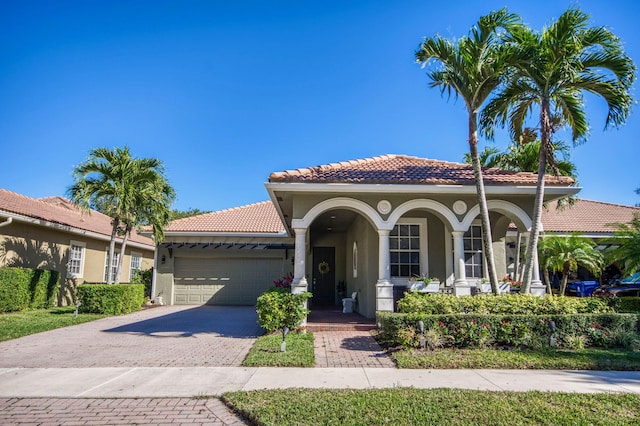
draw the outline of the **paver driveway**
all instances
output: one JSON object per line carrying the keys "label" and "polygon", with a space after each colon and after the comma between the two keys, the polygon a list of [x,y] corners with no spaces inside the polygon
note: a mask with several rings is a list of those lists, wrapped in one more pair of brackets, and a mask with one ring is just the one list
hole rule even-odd
{"label": "paver driveway", "polygon": [[241,364],[256,338],[262,332],[256,321],[255,307],[196,306],[179,307],[173,306],[163,306],[123,316],[107,318],[74,326],[32,335],[0,343],[0,368],[15,367],[44,368],[57,367],[139,367],[237,366]]}

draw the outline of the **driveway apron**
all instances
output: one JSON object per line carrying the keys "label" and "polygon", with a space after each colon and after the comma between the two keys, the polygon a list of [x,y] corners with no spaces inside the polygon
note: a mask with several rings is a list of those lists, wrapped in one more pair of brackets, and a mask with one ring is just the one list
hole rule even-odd
{"label": "driveway apron", "polygon": [[196,306],[162,306],[127,315],[107,318],[74,326],[36,334],[0,343],[0,368],[15,367],[37,368],[126,367],[201,367],[240,366],[256,339],[262,332],[256,321],[255,307]]}

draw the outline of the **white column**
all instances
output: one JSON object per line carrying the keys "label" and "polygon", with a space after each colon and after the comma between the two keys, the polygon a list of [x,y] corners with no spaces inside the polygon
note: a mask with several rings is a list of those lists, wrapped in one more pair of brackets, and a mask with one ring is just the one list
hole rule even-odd
{"label": "white column", "polygon": [[151,294],[150,296],[153,303],[154,300],[155,302],[156,294],[156,287],[158,262],[158,252],[160,248],[157,244],[154,251],[154,261],[152,273]]}
{"label": "white column", "polygon": [[456,295],[470,295],[471,293],[470,287],[466,279],[466,272],[464,254],[464,231],[452,231],[454,255],[454,273],[455,277],[454,286],[454,291]]}
{"label": "white column", "polygon": [[308,285],[305,275],[306,271],[305,261],[306,259],[306,236],[307,228],[294,228],[295,236],[295,251],[294,278],[292,284],[292,293],[298,294],[307,291]]}
{"label": "white column", "polygon": [[536,250],[533,254],[532,277],[530,289],[530,294],[538,296],[546,296],[546,287],[540,278],[540,269],[539,264],[538,251]]}
{"label": "white column", "polygon": [[393,285],[390,280],[390,261],[389,240],[390,230],[378,230],[379,238],[379,267],[378,280],[376,284],[376,311],[394,311],[393,290]]}

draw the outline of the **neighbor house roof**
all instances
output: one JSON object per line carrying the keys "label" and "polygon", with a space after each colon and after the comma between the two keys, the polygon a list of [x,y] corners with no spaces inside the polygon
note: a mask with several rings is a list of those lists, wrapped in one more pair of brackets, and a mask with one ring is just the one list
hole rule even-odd
{"label": "neighbor house roof", "polygon": [[[110,238],[112,229],[111,218],[97,211],[81,212],[79,208],[69,200],[58,196],[35,199],[0,188],[0,216],[11,216],[15,215],[38,220],[100,234]],[[150,246],[153,250],[154,244],[152,239],[137,234],[134,229],[131,236],[130,241]]]}
{"label": "neighbor house roof", "polygon": [[203,232],[226,233],[271,233],[275,234],[284,233],[285,229],[275,208],[271,200],[257,203],[240,207],[208,213],[172,221],[164,231],[168,233],[175,232]]}
{"label": "neighbor house roof", "polygon": [[[390,154],[371,158],[335,163],[313,167],[272,173],[269,177],[269,182],[341,183],[398,184],[407,184],[474,185],[475,179],[471,165],[451,162],[439,161],[411,156]],[[482,170],[485,185],[512,185],[535,186],[537,182],[537,174],[526,172],[515,172],[492,168],[486,168]],[[574,183],[573,179],[565,177],[546,176],[545,181],[546,185],[555,186],[567,186]]]}
{"label": "neighbor house roof", "polygon": [[565,207],[558,211],[556,201],[549,203],[548,208],[543,210],[542,215],[543,228],[545,232],[565,233],[576,232],[592,234],[611,234],[615,229],[610,225],[613,223],[627,223],[633,219],[634,214],[640,214],[640,208],[617,204],[579,199],[574,205]]}

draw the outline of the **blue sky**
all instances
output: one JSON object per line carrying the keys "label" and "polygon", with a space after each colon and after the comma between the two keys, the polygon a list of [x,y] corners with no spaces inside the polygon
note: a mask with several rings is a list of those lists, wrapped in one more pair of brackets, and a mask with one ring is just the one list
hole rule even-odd
{"label": "blue sky", "polygon": [[[423,37],[438,34],[453,38],[466,34],[479,16],[506,5],[533,28],[540,29],[572,4],[590,14],[594,25],[607,25],[623,40],[627,53],[640,64],[640,9],[635,0],[604,1],[474,1],[460,2],[404,1],[157,1],[0,1],[0,187],[33,197],[63,195],[72,181],[72,168],[83,161],[91,148],[130,146],[135,156],[161,158],[178,196],[175,208],[217,210],[269,199],[263,185],[271,172],[393,153],[459,162],[468,148],[464,103],[441,97],[438,89],[429,89],[424,71],[414,61],[414,52]],[[640,115],[636,106],[625,127],[603,131],[606,108],[600,99],[586,98],[592,132],[587,144],[575,148],[572,158],[578,167],[582,198],[625,204],[640,202],[633,189],[640,187],[639,164]],[[500,133],[494,144],[503,149],[509,141]]]}

